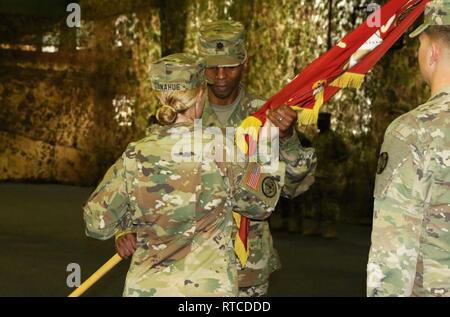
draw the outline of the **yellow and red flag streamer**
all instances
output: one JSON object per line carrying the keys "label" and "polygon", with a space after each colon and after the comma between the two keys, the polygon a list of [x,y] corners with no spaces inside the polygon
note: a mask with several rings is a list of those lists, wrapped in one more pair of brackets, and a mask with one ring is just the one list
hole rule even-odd
{"label": "yellow and red flag streamer", "polygon": [[[314,61],[308,66],[290,83],[270,99],[266,103],[259,111],[244,120],[241,124],[237,138],[238,147],[246,154],[250,144],[257,141],[259,128],[266,122],[266,110],[279,108],[283,105],[289,106],[296,110],[301,110],[299,120],[304,125],[316,123],[321,106],[332,98],[341,88],[359,88],[368,72],[385,54],[392,46],[422,14],[429,0],[391,0],[370,16],[365,22],[352,32],[344,37],[337,45]],[[238,244],[246,247],[240,248],[241,252],[248,251],[247,241],[248,231],[248,220],[241,216],[239,229]],[[248,254],[238,254],[241,263],[245,265]]]}

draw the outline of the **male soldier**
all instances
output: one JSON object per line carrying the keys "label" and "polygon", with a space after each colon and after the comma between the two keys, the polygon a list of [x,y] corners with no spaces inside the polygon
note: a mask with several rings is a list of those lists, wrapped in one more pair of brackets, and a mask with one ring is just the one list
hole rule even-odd
{"label": "male soldier", "polygon": [[[203,25],[200,31],[199,46],[200,54],[204,56],[207,61],[206,77],[209,83],[208,99],[209,103],[205,107],[202,118],[204,127],[214,126],[222,128],[231,127],[237,128],[245,118],[258,110],[266,102],[249,94],[241,81],[247,67],[247,53],[245,45],[244,27],[241,23],[230,21],[217,21]],[[297,113],[288,107],[283,107],[279,109],[268,112],[267,117],[279,130],[280,136],[280,155],[282,162],[286,162],[286,177],[284,194],[291,197],[298,196],[301,192],[306,191],[313,181],[311,174],[316,163],[313,149],[303,149],[294,130],[294,126],[297,119]],[[280,268],[280,262],[272,241],[268,221],[251,221],[248,239],[249,247],[249,255],[247,264],[242,266],[238,260],[240,296],[264,296],[268,290],[269,275],[274,271]]]}
{"label": "male soldier", "polygon": [[367,296],[450,296],[450,116],[450,1],[430,1],[425,10],[425,23],[412,33],[411,37],[419,36],[420,44],[418,57],[421,73],[424,79],[431,88],[431,98],[424,104],[397,119],[387,130],[382,148],[378,167],[375,191],[374,220],[372,236],[372,242],[367,270]]}
{"label": "male soldier", "polygon": [[348,156],[346,146],[341,137],[331,129],[331,113],[320,113],[318,123],[319,133],[313,140],[313,146],[316,151],[318,159],[318,165],[316,173],[316,181],[312,188],[312,192],[314,204],[312,215],[308,215],[305,220],[305,227],[303,233],[305,235],[321,235],[325,238],[336,238],[336,226],[339,213],[339,204],[343,178],[343,164]]}

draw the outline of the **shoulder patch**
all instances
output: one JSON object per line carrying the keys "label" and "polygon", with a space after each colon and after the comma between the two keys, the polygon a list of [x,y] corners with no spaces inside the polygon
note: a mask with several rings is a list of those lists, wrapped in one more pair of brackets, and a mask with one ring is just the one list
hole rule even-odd
{"label": "shoulder patch", "polygon": [[377,175],[375,183],[375,189],[374,196],[379,199],[383,199],[397,172],[406,162],[412,158],[410,146],[403,141],[393,136],[388,134],[385,139],[380,156],[377,169]]}
{"label": "shoulder patch", "polygon": [[277,193],[277,186],[276,182],[273,177],[267,177],[263,180],[262,185],[262,190],[264,195],[269,198],[273,198]]}
{"label": "shoulder patch", "polygon": [[240,187],[249,193],[255,196],[262,202],[270,207],[275,208],[281,193],[281,187],[284,182],[281,178],[277,179],[277,176],[263,172],[260,165],[254,162],[250,162],[245,169],[244,174],[239,184]]}

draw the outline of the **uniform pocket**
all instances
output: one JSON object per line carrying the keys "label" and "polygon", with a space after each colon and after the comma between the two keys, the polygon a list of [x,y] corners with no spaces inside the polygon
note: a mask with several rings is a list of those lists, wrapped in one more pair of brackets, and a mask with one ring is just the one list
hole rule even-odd
{"label": "uniform pocket", "polygon": [[431,205],[447,205],[450,201],[450,151],[446,150],[436,150],[435,158],[432,162],[432,167],[429,169],[433,171],[433,181],[431,185],[431,202],[430,200]]}

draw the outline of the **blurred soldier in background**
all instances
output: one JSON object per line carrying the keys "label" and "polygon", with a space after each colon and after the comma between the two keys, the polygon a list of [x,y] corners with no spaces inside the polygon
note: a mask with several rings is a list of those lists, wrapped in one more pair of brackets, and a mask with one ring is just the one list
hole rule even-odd
{"label": "blurred soldier in background", "polygon": [[319,134],[313,140],[313,147],[315,148],[318,159],[318,164],[316,174],[316,181],[312,188],[313,209],[307,211],[304,221],[303,235],[321,235],[326,238],[335,238],[337,235],[336,230],[336,226],[339,215],[339,203],[344,181],[344,173],[343,168],[345,160],[348,158],[348,152],[345,144],[340,136],[331,129],[331,113],[320,113],[318,123]]}
{"label": "blurred soldier in background", "polygon": [[[310,189],[299,196],[292,199],[281,197],[277,205],[276,212],[270,217],[270,225],[273,230],[280,230],[292,233],[303,233],[303,219],[308,212],[313,208],[312,193]],[[297,132],[301,145],[308,148],[312,147],[312,143],[305,133],[298,131]],[[314,183],[314,177],[311,177],[310,182]]]}

